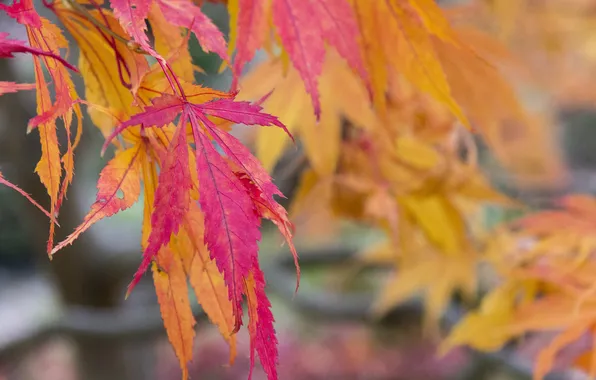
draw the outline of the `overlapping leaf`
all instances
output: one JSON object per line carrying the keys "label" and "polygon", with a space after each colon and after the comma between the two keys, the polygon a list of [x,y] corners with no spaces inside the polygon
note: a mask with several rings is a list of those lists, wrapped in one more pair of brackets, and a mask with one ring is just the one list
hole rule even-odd
{"label": "overlapping leaf", "polygon": [[[594,366],[584,358],[594,349],[580,342],[590,334],[596,321],[593,248],[595,240],[592,235],[594,219],[591,213],[596,207],[595,199],[585,196],[570,196],[561,200],[561,210],[545,211],[521,219],[513,225],[514,229],[495,239],[489,247],[487,258],[494,263],[502,278],[502,284],[485,297],[480,310],[470,314],[460,322],[446,342],[446,348],[454,345],[467,344],[479,349],[488,350],[499,348],[512,338],[539,331],[558,331],[549,343],[538,352],[534,375],[534,379],[542,379],[562,361],[570,365],[578,366],[593,374]],[[489,335],[474,333],[481,329],[493,332]],[[503,239],[509,235],[514,239]]]}
{"label": "overlapping leaf", "polygon": [[[199,7],[187,0],[111,0],[111,5],[115,15],[124,29],[138,45],[140,52],[149,54],[165,63],[164,57],[157,53],[150,45],[147,33],[146,19],[154,17],[159,18],[164,17],[172,27],[184,27],[193,31],[205,52],[215,52],[225,61],[229,61],[226,44],[222,33],[202,11]],[[150,11],[156,4],[162,15],[156,16]]]}
{"label": "overlapping leaf", "polygon": [[188,371],[187,367],[188,363],[192,358],[192,352],[193,341],[195,334],[194,328],[195,322],[190,305],[188,294],[187,280],[182,263],[179,256],[175,255],[170,249],[164,247],[159,253],[152,267],[154,282],[157,296],[168,337],[173,346],[180,363],[183,372],[182,375],[184,379],[188,378]]}
{"label": "overlapping leaf", "polygon": [[[177,234],[190,205],[189,193],[191,185],[189,174],[185,174],[188,164],[186,148],[186,125],[190,124],[196,152],[195,159],[199,185],[199,202],[205,218],[204,238],[206,246],[226,283],[235,319],[234,332],[242,325],[242,300],[247,291],[244,285],[251,273],[255,274],[258,248],[260,217],[272,218],[286,237],[294,253],[285,210],[275,202],[274,195],[282,195],[258,162],[238,140],[218,128],[207,116],[219,118],[238,123],[276,126],[286,129],[275,117],[262,113],[260,106],[231,99],[229,95],[220,94],[227,97],[203,103],[193,104],[183,98],[167,95],[152,99],[153,105],[118,126],[106,141],[106,145],[117,135],[131,126],[142,124],[144,128],[161,127],[171,122],[180,114],[179,125],[163,159],[151,214],[151,226],[142,262],[129,288],[131,290],[164,246],[168,244],[173,234]],[[270,376],[275,379],[276,368],[270,362],[270,347],[262,347],[263,343],[270,345],[276,342],[258,340],[253,348],[259,353],[263,366],[269,366]],[[249,190],[236,172],[237,169],[257,191]],[[222,157],[213,146],[212,140],[225,152],[226,158]],[[266,302],[263,292],[256,292],[259,304]],[[205,90],[204,95],[218,94]]]}
{"label": "overlapping leaf", "polygon": [[310,95],[315,115],[318,119],[321,112],[320,95],[318,85],[318,79],[322,72],[326,52],[325,41],[336,50],[362,78],[368,84],[368,76],[358,45],[358,30],[353,10],[345,0],[326,0],[318,1],[308,0],[297,2],[286,0],[274,0],[270,2],[259,0],[236,0],[228,3],[231,23],[231,45],[237,47],[237,54],[234,61],[235,71],[239,73],[247,62],[252,59],[256,51],[268,42],[269,27],[268,22],[269,15],[271,15],[275,29],[288,56],[302,79],[306,92]]}
{"label": "overlapping leaf", "polygon": [[[296,260],[291,222],[274,197],[282,195],[258,160],[228,130],[233,123],[279,127],[259,134],[258,153],[268,170],[276,163],[287,140],[285,124],[302,139],[311,169],[304,175],[298,192],[304,208],[313,192],[323,206],[338,215],[369,222],[383,230],[389,239],[371,259],[397,266],[400,274],[390,278],[375,306],[380,314],[420,290],[425,291],[429,319],[438,318],[456,288],[470,294],[475,286],[475,269],[478,259],[466,220],[469,203],[510,202],[489,186],[474,164],[474,147],[455,121],[477,125],[499,157],[507,159],[505,144],[512,141],[530,168],[538,159],[520,141],[540,140],[540,146],[548,146],[547,138],[527,118],[511,87],[503,81],[500,71],[484,60],[484,40],[461,30],[452,29],[441,9],[431,0],[227,0],[231,18],[230,52],[221,32],[201,10],[201,0],[110,0],[112,11],[93,0],[59,0],[43,4],[56,14],[80,47],[79,68],[85,82],[86,100],[78,100],[69,76],[68,65],[59,52],[68,45],[58,28],[37,15],[31,0],[23,0],[0,8],[27,28],[30,47],[0,32],[0,57],[22,52],[34,54],[38,113],[28,127],[39,129],[43,155],[36,169],[51,198],[51,217],[56,216],[74,172],[74,151],[80,136],[80,125],[73,140],[70,127],[74,116],[80,120],[79,102],[86,104],[92,120],[116,150],[99,177],[97,198],[80,226],[57,247],[52,247],[53,224],[48,248],[56,253],[99,220],[131,207],[139,198],[142,184],[144,203],[142,242],[143,258],[129,290],[150,266],[167,334],[187,378],[195,324],[188,298],[188,281],[206,313],[230,345],[230,360],[235,356],[235,333],[243,323],[243,300],[247,300],[251,354],[251,375],[257,354],[269,379],[276,379],[278,354],[274,322],[257,253],[262,218],[271,219],[286,239]],[[549,371],[559,350],[594,328],[591,220],[586,211],[596,209],[587,199],[570,199],[564,209],[521,221],[522,233],[541,240],[527,253],[512,248],[507,254],[488,256],[509,280],[485,300],[483,310],[470,316],[454,333],[451,344],[469,343],[482,348],[495,348],[513,336],[534,330],[557,328],[563,331],[539,357],[537,377]],[[234,80],[260,47],[274,53],[277,41],[282,47],[280,56],[265,63],[242,83],[240,96],[197,86],[187,43],[192,32],[206,52],[215,52],[229,65],[229,54],[235,49]],[[66,154],[59,151],[56,127],[58,118],[63,119],[67,136]],[[1,82],[0,93],[32,88],[28,85]],[[467,158],[460,157],[459,144],[466,145]],[[571,319],[564,319],[572,304],[575,311]],[[527,303],[518,302],[520,292],[525,292]],[[375,108],[366,93],[372,88]],[[477,334],[478,329],[491,329],[491,334]],[[535,300],[538,289],[544,294],[543,300]],[[525,137],[514,139],[519,128]],[[0,182],[20,191],[1,177]]]}
{"label": "overlapping leaf", "polygon": [[[5,11],[26,27],[30,48],[21,42],[7,39],[8,34],[3,32],[0,36],[0,54],[5,57],[11,57],[13,52],[29,52],[34,54],[34,69],[36,82],[37,108],[38,115],[29,121],[28,131],[36,127],[39,131],[42,155],[36,167],[36,171],[47,190],[51,203],[50,211],[51,215],[56,216],[74,175],[74,150],[79,141],[82,130],[82,117],[79,106],[75,103],[77,99],[77,95],[70,77],[69,69],[77,70],[60,56],[60,49],[68,47],[66,41],[59,28],[37,14],[30,0],[24,0],[9,6],[2,6]],[[62,155],[59,149],[56,131],[56,121],[59,117],[64,121],[67,138],[67,151]],[[49,254],[53,246],[55,224],[51,222],[47,249]],[[49,87],[44,72],[44,68],[49,72],[55,93],[54,101],[50,96]],[[74,114],[78,120],[76,135],[72,138],[70,129]]]}
{"label": "overlapping leaf", "polygon": [[[321,94],[321,103],[325,112],[317,123],[308,93],[301,87],[299,73],[292,67],[284,77],[282,62],[276,59],[263,63],[244,78],[241,84],[243,89],[238,96],[242,99],[255,100],[274,90],[263,104],[265,110],[278,116],[291,132],[300,138],[304,144],[305,152],[311,164],[320,176],[330,176],[335,170],[340,153],[341,133],[344,118],[363,128],[372,128],[379,122],[373,111],[365,88],[358,79],[336,53],[330,51],[327,55],[319,87]],[[267,170],[272,170],[288,141],[287,135],[279,130],[273,131],[265,129],[259,131],[256,143],[257,155]],[[338,92],[338,87],[343,90]]]}

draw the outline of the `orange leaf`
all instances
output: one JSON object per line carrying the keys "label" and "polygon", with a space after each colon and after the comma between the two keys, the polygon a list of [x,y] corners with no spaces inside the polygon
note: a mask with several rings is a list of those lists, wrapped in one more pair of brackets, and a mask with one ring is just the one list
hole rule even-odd
{"label": "orange leaf", "polygon": [[[73,243],[79,235],[85,231],[98,221],[102,219],[113,215],[132,206],[137,200],[140,194],[140,163],[143,150],[140,145],[118,153],[107,165],[102,171],[97,185],[98,191],[96,201],[91,207],[91,209],[85,217],[84,222],[76,228],[74,232],[63,241],[54,247],[51,252],[53,254],[67,245]],[[117,194],[122,191],[122,198]]]}
{"label": "orange leaf", "polygon": [[173,253],[169,247],[164,247],[159,252],[157,258],[152,267],[154,283],[159,304],[162,316],[169,340],[173,346],[183,372],[182,379],[188,379],[188,364],[192,359],[192,349],[195,333],[194,328],[195,322],[190,305],[186,275],[179,257]]}
{"label": "orange leaf", "polygon": [[230,346],[230,364],[232,364],[236,354],[236,348],[235,321],[232,304],[228,297],[228,290],[223,277],[215,263],[210,257],[209,252],[202,239],[204,232],[204,217],[199,207],[193,204],[184,222],[184,229],[178,235],[178,246],[187,253],[183,257],[184,265],[189,277],[191,284],[199,302],[212,323],[218,326],[219,331]]}

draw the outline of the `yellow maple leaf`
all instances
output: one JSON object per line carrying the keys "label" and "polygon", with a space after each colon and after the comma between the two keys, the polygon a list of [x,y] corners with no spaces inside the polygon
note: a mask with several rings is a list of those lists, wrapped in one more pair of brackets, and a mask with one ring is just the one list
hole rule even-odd
{"label": "yellow maple leaf", "polygon": [[[361,127],[372,127],[378,123],[376,116],[373,111],[365,88],[358,78],[336,52],[329,50],[326,55],[325,63],[319,85],[322,106],[325,110],[319,122],[316,121],[310,98],[306,91],[298,73],[295,69],[289,68],[287,75],[284,75],[281,59],[271,59],[261,64],[245,77],[241,83],[242,90],[237,99],[257,100],[273,90],[273,92],[264,103],[264,111],[278,116],[281,122],[302,141],[307,158],[317,174],[324,177],[334,173],[339,157],[343,122],[344,118],[350,122]],[[272,170],[289,141],[287,135],[282,131],[261,128],[257,133],[256,144],[257,155],[267,170]]]}
{"label": "yellow maple leaf", "polygon": [[[383,115],[386,111],[385,93],[388,88],[387,84],[393,70],[397,71],[413,84],[418,90],[428,94],[441,103],[447,106],[454,115],[464,124],[468,124],[466,116],[451,94],[449,83],[433,47],[432,36],[435,31],[446,37],[449,33],[449,27],[440,10],[434,3],[423,4],[415,1],[409,2],[390,0],[384,1],[350,0],[358,19],[362,40],[361,47],[365,54],[375,96],[375,104]],[[427,29],[431,18],[433,26],[431,30]]]}

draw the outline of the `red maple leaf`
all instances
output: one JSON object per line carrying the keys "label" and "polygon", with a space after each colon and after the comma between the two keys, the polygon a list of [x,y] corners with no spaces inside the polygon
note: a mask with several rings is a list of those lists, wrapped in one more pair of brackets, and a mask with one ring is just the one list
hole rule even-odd
{"label": "red maple leaf", "polygon": [[[302,77],[306,90],[311,96],[315,115],[319,118],[321,109],[317,82],[322,70],[325,55],[326,43],[336,49],[339,53],[362,78],[368,86],[369,78],[358,43],[359,37],[359,29],[353,9],[346,0],[273,0],[271,6],[273,21],[282,44],[294,66]],[[237,31],[236,30],[238,51],[234,61],[234,71],[239,72],[266,40],[268,25],[265,8],[269,2],[262,0],[238,0]]]}
{"label": "red maple leaf", "polygon": [[[226,43],[223,34],[210,18],[203,13],[200,8],[188,0],[155,0],[164,18],[174,26],[187,28],[194,33],[204,51],[208,53],[212,51],[219,55],[224,61],[229,62]],[[147,28],[146,20],[149,16],[151,20],[150,10],[154,0],[111,0],[110,2],[115,15],[124,29],[140,47],[141,52],[148,53],[165,65],[165,59],[158,54],[149,44],[149,39],[146,32]]]}
{"label": "red maple leaf", "polygon": [[21,0],[15,0],[12,5],[0,4],[0,10],[4,11],[11,17],[17,20],[21,24],[30,26],[38,29],[42,27],[42,22],[39,16],[35,10],[31,1]]}
{"label": "red maple leaf", "polygon": [[[236,331],[242,324],[242,305],[243,295],[249,297],[246,282],[253,275],[256,282],[255,300],[258,304],[259,324],[271,328],[258,329],[258,334],[270,335],[273,321],[266,296],[258,265],[258,242],[261,237],[260,220],[263,216],[274,221],[287,240],[295,257],[296,252],[291,240],[290,224],[285,210],[274,199],[274,195],[283,196],[254,156],[234,137],[220,129],[210,118],[216,118],[249,125],[277,126],[287,132],[285,127],[276,117],[263,113],[260,105],[234,100],[233,95],[200,104],[193,104],[184,94],[180,96],[166,95],[151,100],[153,104],[118,126],[105,142],[104,151],[114,137],[129,127],[139,125],[145,128],[166,126],[180,116],[176,132],[162,161],[151,221],[151,231],[142,261],[129,287],[129,294],[161,250],[179,230],[192,200],[189,194],[192,187],[192,179],[189,170],[188,144],[186,140],[186,126],[190,125],[195,146],[196,167],[199,184],[199,202],[205,218],[204,240],[211,256],[225,280],[234,311]],[[255,335],[256,331],[250,325],[249,330],[256,343],[253,348],[258,354],[271,379],[276,378],[275,360],[277,350],[274,335],[264,340]],[[225,157],[217,151],[214,142],[223,152]]]}

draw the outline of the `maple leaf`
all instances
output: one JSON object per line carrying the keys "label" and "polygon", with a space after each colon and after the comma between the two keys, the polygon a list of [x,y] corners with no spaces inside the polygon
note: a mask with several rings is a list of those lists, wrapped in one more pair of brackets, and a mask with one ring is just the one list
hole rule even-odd
{"label": "maple leaf", "polygon": [[195,5],[189,0],[155,0],[158,4],[164,18],[172,25],[188,28],[194,33],[202,49],[207,53],[214,52],[226,62],[229,62],[229,57],[227,51],[227,46],[223,34],[212,21],[209,17],[204,14],[199,7]]}
{"label": "maple leaf", "polygon": [[321,113],[320,96],[318,88],[318,78],[321,74],[326,51],[325,42],[334,48],[368,84],[368,76],[358,44],[358,26],[352,9],[346,0],[305,0],[297,3],[287,0],[275,0],[270,3],[260,0],[240,0],[228,2],[231,22],[231,38],[238,50],[234,62],[235,71],[239,73],[247,62],[253,57],[255,53],[267,40],[267,16],[271,14],[276,31],[280,38],[282,45],[302,79],[307,93],[311,96],[315,117],[319,118]]}
{"label": "maple leaf", "polygon": [[[234,270],[236,263],[226,263],[224,258],[231,257],[233,261],[241,258],[234,258],[234,251],[246,251],[237,245],[254,244],[254,252],[256,252],[256,242],[260,237],[258,230],[253,229],[256,219],[250,219],[250,215],[255,215],[248,195],[240,196],[236,193],[243,188],[231,171],[227,168],[227,164],[216,151],[202,129],[207,130],[224,149],[228,149],[226,142],[235,142],[234,138],[218,131],[217,127],[205,116],[209,115],[232,121],[253,124],[276,125],[281,128],[286,129],[275,117],[260,113],[261,107],[252,105],[247,102],[235,102],[221,99],[201,104],[193,104],[173,96],[165,95],[152,100],[154,104],[118,126],[106,140],[104,150],[114,137],[132,125],[142,124],[145,128],[164,125],[170,122],[181,112],[180,128],[190,122],[197,151],[197,170],[199,177],[201,195],[200,199],[202,208],[206,210],[206,233],[208,246],[214,257],[219,257],[218,263],[224,274],[241,277],[228,277],[226,282],[233,284],[247,275],[248,266],[244,266],[244,272]],[[134,279],[131,288],[137,282],[152,260],[155,252],[146,251],[143,261]],[[235,287],[230,296],[236,300],[237,311],[241,309],[239,288]],[[245,231],[237,231],[238,227],[234,225],[237,221],[248,218]],[[236,213],[238,218],[233,224],[228,214]],[[209,236],[218,236],[218,238],[210,241]],[[218,228],[222,223],[226,227],[222,229]],[[240,237],[239,241],[231,236]],[[227,232],[229,228],[233,233]],[[269,190],[264,194],[270,194]]]}
{"label": "maple leaf", "polygon": [[184,220],[182,229],[176,237],[178,251],[182,259],[191,284],[200,304],[211,321],[217,325],[222,336],[230,346],[230,364],[234,360],[236,353],[236,336],[233,332],[235,328],[235,320],[233,312],[233,306],[228,297],[228,288],[222,275],[219,271],[215,263],[210,257],[209,252],[203,241],[204,231],[204,216],[196,203],[191,203],[189,211]]}
{"label": "maple leaf", "polygon": [[383,114],[386,109],[385,93],[392,70],[396,70],[421,91],[430,95],[439,102],[446,105],[463,123],[467,125],[467,119],[460,106],[452,97],[449,83],[433,45],[434,30],[429,30],[427,24],[422,21],[426,13],[432,13],[434,18],[445,24],[440,10],[435,3],[429,2],[423,7],[418,6],[417,0],[402,1],[388,0],[371,2],[364,0],[350,0],[356,14],[362,39],[362,48],[365,52],[375,98],[375,104]]}
{"label": "maple leaf", "polygon": [[[39,130],[42,149],[42,156],[35,170],[46,188],[51,201],[50,215],[57,215],[68,188],[73,179],[74,171],[74,150],[79,142],[82,131],[82,117],[79,105],[75,103],[77,95],[67,69],[76,69],[60,57],[59,50],[67,47],[67,42],[60,30],[46,19],[39,17],[34,8],[31,0],[23,0],[22,3],[15,3],[9,7],[3,7],[9,14],[26,27],[30,48],[18,41],[11,41],[6,39],[8,34],[0,33],[0,55],[7,57],[12,56],[12,52],[31,52],[33,56],[37,95],[37,115],[29,121],[28,132],[37,127]],[[67,139],[67,151],[61,157],[56,132],[56,121],[60,117],[64,122]],[[56,96],[55,102],[52,102],[43,69],[44,65],[51,76]],[[55,225],[51,222],[47,247],[48,254],[53,246]],[[78,121],[74,141],[71,135],[70,127],[73,120],[73,112],[76,116]]]}
{"label": "maple leaf", "polygon": [[274,320],[273,316],[270,310],[271,306],[265,292],[265,281],[264,276],[258,265],[258,259],[254,256],[251,272],[245,283],[248,311],[250,321],[249,324],[251,353],[250,357],[251,365],[249,380],[251,379],[255,360],[255,351],[259,356],[264,370],[267,375],[268,379],[277,379],[277,372],[276,368],[278,359],[277,340],[273,324]]}
{"label": "maple leaf", "polygon": [[149,38],[147,35],[147,26],[145,21],[150,10],[152,0],[110,0],[110,4],[115,16],[119,21],[122,27],[134,40],[143,50],[158,59],[164,59],[153,50],[149,44]]}
{"label": "maple leaf", "polygon": [[25,45],[25,41],[14,40],[8,39],[9,33],[4,32],[0,32],[0,58],[10,58],[14,57],[13,53],[30,53],[34,55],[41,56],[50,57],[56,60],[73,71],[78,72],[77,68],[73,66],[57,54],[51,52],[36,48]]}
{"label": "maple leaf", "polygon": [[188,295],[188,291],[187,280],[183,265],[179,257],[166,247],[160,250],[156,260],[152,268],[155,287],[157,296],[168,337],[173,346],[180,361],[180,365],[183,371],[182,378],[188,379],[188,373],[187,364],[192,358],[193,353],[192,350],[193,340],[195,335],[194,326],[196,322],[193,316]]}
{"label": "maple leaf", "polygon": [[[89,228],[96,222],[102,219],[113,215],[132,206],[137,200],[140,194],[140,159],[142,154],[141,147],[133,147],[118,153],[103,169],[100,174],[100,178],[97,185],[98,189],[96,199],[81,225],[63,241],[58,244],[52,249],[51,253],[54,254],[65,246],[74,242],[78,236]],[[117,195],[121,190],[122,196]]]}
{"label": "maple leaf", "polygon": [[[239,141],[219,128],[209,117],[219,118],[236,123],[276,126],[285,130],[285,126],[272,116],[261,112],[261,106],[246,102],[233,100],[233,95],[203,103],[194,104],[183,98],[167,94],[151,100],[153,104],[119,125],[106,140],[104,151],[113,138],[128,128],[140,124],[143,128],[162,127],[181,115],[175,136],[169,143],[168,154],[164,153],[163,166],[159,176],[147,246],[144,250],[143,259],[129,286],[128,293],[133,289],[163,246],[167,244],[183,223],[183,215],[190,209],[188,193],[191,183],[184,164],[188,165],[185,151],[186,125],[190,124],[196,152],[195,156],[197,176],[199,185],[199,202],[204,214],[204,240],[211,257],[225,280],[235,319],[233,332],[238,330],[242,323],[242,298],[246,291],[244,284],[250,274],[255,272],[254,262],[257,258],[261,216],[272,218],[291,245],[291,237],[286,214],[275,200],[273,195],[282,195],[258,162]],[[247,177],[259,192],[250,192],[232,169],[238,168]],[[270,348],[264,348],[255,347],[264,366],[270,366]],[[225,152],[226,160],[215,150],[211,138]],[[292,245],[292,252],[296,257],[296,252]],[[204,91],[207,95],[214,92]]]}
{"label": "maple leaf", "polygon": [[[359,127],[372,129],[379,121],[373,110],[365,88],[359,79],[335,52],[331,51],[327,53],[319,86],[321,94],[321,103],[325,112],[317,122],[308,93],[300,85],[301,80],[298,72],[292,67],[285,76],[281,60],[273,59],[262,63],[241,80],[243,90],[238,94],[238,99],[255,100],[273,90],[272,94],[262,104],[266,111],[279,117],[286,127],[302,141],[307,158],[317,173],[323,177],[330,175],[334,172],[339,159],[341,143],[341,128],[345,119]],[[289,140],[283,131],[263,129],[257,132],[256,145],[257,155],[266,169],[270,172],[277,162]],[[336,91],[341,86],[342,91]]]}
{"label": "maple leaf", "polygon": [[189,169],[189,161],[185,129],[178,127],[162,164],[155,195],[153,210],[151,217],[151,233],[148,238],[148,242],[144,252],[144,257],[154,258],[163,246],[167,244],[173,234],[177,234],[184,217],[188,212],[190,199],[189,192],[192,187],[192,180]]}
{"label": "maple leaf", "polygon": [[[90,11],[89,15],[96,21],[89,20],[75,13],[71,12],[67,6],[61,3],[56,3],[54,8],[58,17],[76,41],[80,50],[79,65],[85,85],[85,100],[90,106],[87,111],[93,122],[106,137],[111,132],[118,118],[128,118],[140,109],[133,105],[135,98],[133,93],[140,87],[143,79],[149,70],[149,66],[145,57],[131,51],[125,43],[119,39],[106,38],[101,34],[97,33],[94,24],[101,22],[106,23],[114,35],[124,37],[125,33],[111,12],[107,10],[97,11]],[[104,109],[109,112],[99,110]]]}
{"label": "maple leaf", "polygon": [[41,28],[42,24],[39,16],[35,10],[31,1],[23,0],[16,0],[10,5],[0,4],[0,9],[4,11],[8,15],[13,18],[19,23],[23,25],[28,25],[37,28]]}

